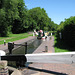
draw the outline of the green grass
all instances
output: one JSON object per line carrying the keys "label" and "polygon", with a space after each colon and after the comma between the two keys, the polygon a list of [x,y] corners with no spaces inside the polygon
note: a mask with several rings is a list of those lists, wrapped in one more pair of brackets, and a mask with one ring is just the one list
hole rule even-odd
{"label": "green grass", "polygon": [[70,52],[68,50],[64,49],[62,49],[55,47],[55,52]]}
{"label": "green grass", "polygon": [[9,37],[0,37],[0,44],[3,44],[4,42],[5,39],[6,41],[6,43],[11,42],[22,39],[29,37],[27,36],[32,36],[32,34],[24,33],[20,34],[10,34]]}
{"label": "green grass", "polygon": [[64,42],[59,39],[58,40],[56,36],[54,36],[54,44],[55,52],[69,52],[69,49],[68,51],[67,47],[64,43]]}

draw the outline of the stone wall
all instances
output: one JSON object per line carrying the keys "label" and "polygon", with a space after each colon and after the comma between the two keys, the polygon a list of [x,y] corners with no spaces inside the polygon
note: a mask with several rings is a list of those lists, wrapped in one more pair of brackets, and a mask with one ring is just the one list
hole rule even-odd
{"label": "stone wall", "polygon": [[0,61],[0,75],[9,75],[8,71],[7,62],[8,61],[3,60],[5,61]]}

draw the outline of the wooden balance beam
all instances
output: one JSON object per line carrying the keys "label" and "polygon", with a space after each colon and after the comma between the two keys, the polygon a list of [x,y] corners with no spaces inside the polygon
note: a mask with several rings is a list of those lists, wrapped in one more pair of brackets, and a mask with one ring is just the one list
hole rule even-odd
{"label": "wooden balance beam", "polygon": [[70,64],[75,63],[75,52],[65,52],[63,53],[44,53],[32,54],[18,55],[11,55],[1,56],[1,60],[14,61],[19,61],[32,62],[46,63],[66,63]]}
{"label": "wooden balance beam", "polygon": [[46,63],[69,63],[67,64],[75,63],[75,52],[66,52],[64,53],[47,53],[33,54],[27,54],[25,55],[27,60],[27,62],[33,62]]}

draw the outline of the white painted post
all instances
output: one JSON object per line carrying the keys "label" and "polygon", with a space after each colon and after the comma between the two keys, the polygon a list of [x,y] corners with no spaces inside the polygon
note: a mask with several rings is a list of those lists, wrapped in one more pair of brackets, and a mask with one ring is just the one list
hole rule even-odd
{"label": "white painted post", "polygon": [[50,38],[51,40],[52,37],[52,32]]}
{"label": "white painted post", "polygon": [[4,45],[6,45],[6,41],[4,39]]}
{"label": "white painted post", "polygon": [[34,33],[33,31],[33,35],[34,37]]}
{"label": "white painted post", "polygon": [[51,36],[52,38],[52,34],[51,32]]}
{"label": "white painted post", "polygon": [[62,39],[62,36],[60,31],[59,36],[60,34],[60,39]]}

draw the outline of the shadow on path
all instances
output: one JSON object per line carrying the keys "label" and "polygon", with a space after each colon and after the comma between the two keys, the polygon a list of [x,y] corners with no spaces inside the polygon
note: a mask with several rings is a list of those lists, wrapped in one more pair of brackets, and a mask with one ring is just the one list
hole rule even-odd
{"label": "shadow on path", "polygon": [[58,75],[67,75],[67,74],[56,72],[43,69],[34,68],[32,67],[28,67],[28,69],[29,69],[42,72],[53,74]]}

